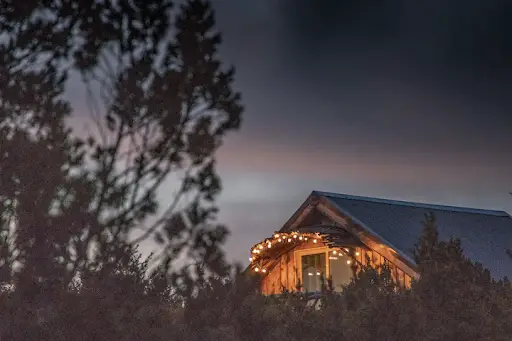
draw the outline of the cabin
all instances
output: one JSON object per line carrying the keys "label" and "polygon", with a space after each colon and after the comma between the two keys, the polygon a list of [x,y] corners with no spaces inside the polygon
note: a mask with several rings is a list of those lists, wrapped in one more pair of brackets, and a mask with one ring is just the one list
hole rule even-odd
{"label": "cabin", "polygon": [[460,239],[466,256],[488,268],[494,278],[512,277],[512,261],[507,252],[512,246],[512,218],[507,212],[408,202],[313,191],[282,228],[251,248],[250,264],[247,270],[261,274],[261,290],[265,295],[280,294],[285,290],[293,292],[298,290],[311,293],[321,291],[326,279],[330,281],[333,288],[339,290],[352,279],[363,264],[377,265],[387,264],[395,281],[407,289],[418,275],[412,251],[420,236],[423,228],[422,222],[426,213],[433,213],[436,217],[440,239],[447,240],[452,237]]}

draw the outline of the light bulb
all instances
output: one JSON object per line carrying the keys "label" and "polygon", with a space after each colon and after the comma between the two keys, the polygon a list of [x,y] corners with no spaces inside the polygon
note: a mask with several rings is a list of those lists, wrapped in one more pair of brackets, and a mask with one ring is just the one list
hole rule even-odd
{"label": "light bulb", "polygon": [[269,248],[271,248],[272,244],[270,243],[268,243],[267,246]]}
{"label": "light bulb", "polygon": [[319,277],[321,273],[319,272],[316,273]]}
{"label": "light bulb", "polygon": [[281,242],[283,240],[280,238],[279,237],[278,242]]}
{"label": "light bulb", "polygon": [[355,255],[358,256],[361,254],[358,252],[356,252]]}
{"label": "light bulb", "polygon": [[249,261],[252,262],[253,258],[251,257],[249,257]]}
{"label": "light bulb", "polygon": [[293,238],[297,238],[297,235],[294,235]]}
{"label": "light bulb", "polygon": [[262,269],[262,272],[265,273],[266,273],[267,270],[266,269]]}
{"label": "light bulb", "polygon": [[315,239],[314,238],[313,243],[317,243],[317,240]]}
{"label": "light bulb", "polygon": [[288,242],[291,242],[291,238],[288,238]]}
{"label": "light bulb", "polygon": [[259,272],[259,268],[257,266],[254,270],[255,272]]}
{"label": "light bulb", "polygon": [[336,255],[337,253],[337,251],[335,249],[332,253],[334,254],[332,255]]}
{"label": "light bulb", "polygon": [[261,245],[260,244],[259,249],[263,249],[263,246]]}
{"label": "light bulb", "polygon": [[302,240],[304,238],[301,236],[300,235],[299,240]]}
{"label": "light bulb", "polygon": [[274,237],[275,238],[279,238],[279,234],[275,234]]}
{"label": "light bulb", "polygon": [[347,264],[351,264],[351,260],[347,260]]}

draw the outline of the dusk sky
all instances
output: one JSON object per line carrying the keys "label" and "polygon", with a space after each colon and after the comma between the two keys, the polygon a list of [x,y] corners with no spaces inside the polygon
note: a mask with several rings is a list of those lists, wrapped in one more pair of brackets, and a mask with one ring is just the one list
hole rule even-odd
{"label": "dusk sky", "polygon": [[[323,0],[260,0],[256,1],[216,0],[218,26],[224,37],[221,53],[225,61],[234,64],[237,70],[237,87],[242,93],[246,110],[242,129],[228,138],[218,155],[219,169],[223,182],[220,219],[230,227],[232,234],[226,246],[228,257],[247,263],[250,246],[268,236],[288,219],[312,190],[320,190],[404,200],[506,210],[512,213],[512,154],[510,147],[512,140],[512,28],[512,2],[508,0],[479,1],[475,0],[367,0],[363,1]],[[71,83],[68,92],[79,112],[85,96],[78,85]]]}

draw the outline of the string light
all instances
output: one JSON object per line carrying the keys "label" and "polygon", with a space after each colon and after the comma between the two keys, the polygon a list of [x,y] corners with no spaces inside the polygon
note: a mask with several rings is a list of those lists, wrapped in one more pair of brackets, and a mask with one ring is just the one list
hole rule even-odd
{"label": "string light", "polygon": [[[315,233],[292,231],[294,232],[282,232],[273,234],[271,238],[268,238],[252,247],[251,250],[251,256],[249,260],[255,272],[267,273],[267,269],[263,268],[260,260],[267,250],[267,252],[279,243],[285,242],[285,244],[290,243],[295,244],[301,242],[307,242],[311,239],[314,244],[318,244],[324,238],[320,233]],[[332,250],[328,259],[336,260],[344,255],[345,251],[348,256],[351,251],[347,248],[342,248],[340,249]],[[349,258],[346,262],[350,265],[353,261]],[[357,256],[361,255],[359,251],[353,253]],[[309,273],[307,274],[312,276],[316,273]]]}

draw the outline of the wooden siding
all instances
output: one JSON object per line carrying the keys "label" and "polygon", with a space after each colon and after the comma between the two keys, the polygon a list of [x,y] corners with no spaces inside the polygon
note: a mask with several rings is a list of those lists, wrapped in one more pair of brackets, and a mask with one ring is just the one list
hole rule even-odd
{"label": "wooden siding", "polygon": [[[292,292],[297,291],[298,275],[297,263],[295,257],[296,251],[305,250],[313,250],[316,248],[325,248],[324,243],[317,243],[310,242],[299,245],[291,251],[281,256],[275,267],[268,272],[262,280],[262,292],[267,295],[283,293],[283,289]],[[396,265],[378,252],[374,250],[367,250],[356,248],[354,257],[359,264],[367,264],[367,257],[370,262],[370,265],[374,267],[385,264],[389,266],[393,280],[398,283],[400,287],[410,288],[412,278]]]}

